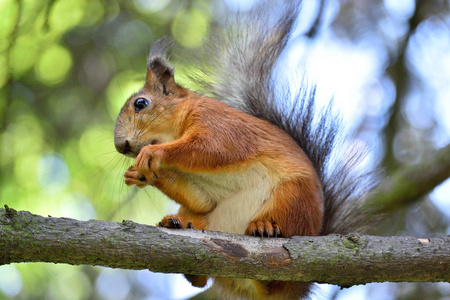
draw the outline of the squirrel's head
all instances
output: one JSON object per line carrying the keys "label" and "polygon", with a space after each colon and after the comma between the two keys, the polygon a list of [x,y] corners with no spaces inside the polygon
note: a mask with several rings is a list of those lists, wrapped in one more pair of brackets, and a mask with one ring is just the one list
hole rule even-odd
{"label": "squirrel's head", "polygon": [[138,92],[132,95],[127,101],[120,112],[115,125],[114,138],[115,146],[118,152],[131,157],[136,157],[142,148],[147,145],[164,143],[172,141],[178,138],[180,133],[179,122],[180,104],[183,103],[183,99],[188,96],[189,91],[176,83],[174,79],[174,70],[162,56],[153,56],[148,60],[146,81],[144,87]]}

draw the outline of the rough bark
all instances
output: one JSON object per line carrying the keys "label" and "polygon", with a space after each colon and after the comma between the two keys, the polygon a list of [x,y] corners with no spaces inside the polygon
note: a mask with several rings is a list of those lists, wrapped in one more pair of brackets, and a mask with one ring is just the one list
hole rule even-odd
{"label": "rough bark", "polygon": [[149,269],[156,272],[197,274],[204,275],[237,277],[267,280],[290,280],[324,282],[346,286],[371,282],[398,281],[450,281],[450,237],[419,239],[412,237],[384,237],[349,234],[344,236],[332,235],[321,237],[300,237],[271,239],[187,229],[168,229],[138,224],[130,221],[119,223],[93,220],[81,221],[65,218],[41,217],[24,211],[18,212],[8,208],[0,210],[0,265],[22,262],[42,262],[95,265],[127,269]]}

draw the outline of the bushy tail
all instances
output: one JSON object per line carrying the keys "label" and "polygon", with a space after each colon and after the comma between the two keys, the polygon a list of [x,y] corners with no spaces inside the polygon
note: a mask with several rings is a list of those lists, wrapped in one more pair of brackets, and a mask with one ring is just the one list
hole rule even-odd
{"label": "bushy tail", "polygon": [[373,188],[374,184],[369,175],[357,175],[353,171],[362,154],[340,153],[346,160],[331,160],[331,156],[336,146],[336,137],[341,127],[339,117],[332,114],[331,105],[321,110],[315,109],[315,87],[302,86],[293,91],[291,86],[283,86],[273,75],[274,67],[287,44],[295,27],[299,9],[297,0],[285,4],[281,14],[275,17],[272,2],[258,5],[250,13],[238,15],[233,21],[228,20],[225,30],[216,30],[205,44],[197,65],[198,71],[189,77],[199,92],[218,99],[224,103],[279,126],[294,138],[312,162],[323,184],[325,203],[325,214],[322,234],[337,233],[347,233],[353,231],[364,231],[369,212],[363,208],[365,195]]}

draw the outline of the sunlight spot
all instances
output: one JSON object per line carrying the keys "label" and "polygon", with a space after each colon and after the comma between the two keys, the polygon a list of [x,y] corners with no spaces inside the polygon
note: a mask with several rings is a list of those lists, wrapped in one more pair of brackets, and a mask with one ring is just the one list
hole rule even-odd
{"label": "sunlight spot", "polygon": [[135,4],[140,8],[149,12],[156,12],[160,11],[164,9],[169,5],[171,1],[169,0],[135,0]]}
{"label": "sunlight spot", "polygon": [[91,219],[95,219],[97,218],[95,210],[90,199],[85,195],[81,193],[72,193],[67,195],[62,199],[61,204],[61,213],[63,216],[85,221]]}
{"label": "sunlight spot", "polygon": [[66,188],[68,184],[70,179],[70,175],[67,166],[63,157],[59,153],[55,152],[49,152],[40,158],[37,164],[37,175],[42,188],[44,189],[46,193],[51,194],[57,193],[61,191]]}
{"label": "sunlight spot", "polygon": [[126,299],[131,289],[129,282],[127,279],[126,272],[117,270],[108,269],[104,269],[101,273],[97,279],[96,284],[96,288],[100,295],[105,299],[115,300],[119,300]]}
{"label": "sunlight spot", "polygon": [[16,296],[21,290],[23,285],[22,278],[17,268],[13,265],[5,265],[0,268],[0,288],[3,293],[7,296],[12,297]]}

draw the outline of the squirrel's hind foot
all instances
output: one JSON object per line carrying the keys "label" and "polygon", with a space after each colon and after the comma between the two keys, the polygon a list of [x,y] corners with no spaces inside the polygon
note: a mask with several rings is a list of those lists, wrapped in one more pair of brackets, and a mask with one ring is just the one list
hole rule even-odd
{"label": "squirrel's hind foot", "polygon": [[171,228],[175,229],[182,228],[193,228],[192,222],[187,222],[185,225],[179,217],[172,215],[168,215],[161,220],[158,225],[160,227]]}
{"label": "squirrel's hind foot", "polygon": [[263,220],[257,220],[250,222],[245,232],[246,235],[250,235],[264,237],[282,237],[282,235],[281,226],[280,228],[274,220],[270,221],[266,219],[267,220],[261,221]]}

